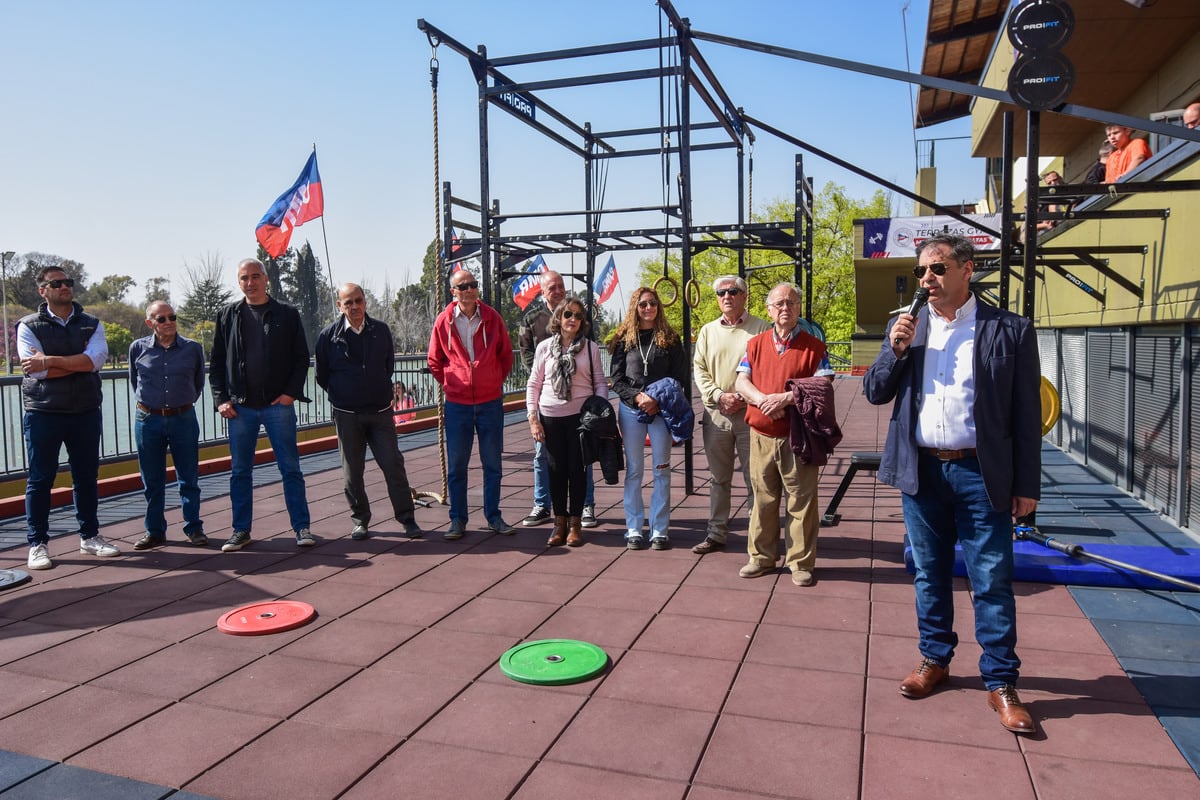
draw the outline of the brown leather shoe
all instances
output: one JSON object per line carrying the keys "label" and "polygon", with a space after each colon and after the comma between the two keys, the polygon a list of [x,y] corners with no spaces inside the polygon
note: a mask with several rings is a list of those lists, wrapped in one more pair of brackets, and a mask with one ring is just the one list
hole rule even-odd
{"label": "brown leather shoe", "polygon": [[557,516],[555,519],[555,524],[551,535],[547,542],[547,546],[561,546],[566,543],[568,526],[568,517],[564,516]]}
{"label": "brown leather shoe", "polygon": [[725,542],[718,542],[710,538],[706,539],[692,548],[692,552],[696,554],[703,555],[719,550],[725,549]]}
{"label": "brown leather shoe", "polygon": [[581,533],[581,517],[569,517],[569,525],[568,534],[566,538],[566,545],[569,547],[577,547],[583,544],[583,539]]}
{"label": "brown leather shoe", "polygon": [[1020,700],[1014,686],[1004,685],[990,692],[988,696],[988,704],[991,709],[999,713],[1000,721],[1003,727],[1012,732],[1022,734],[1029,734],[1036,733],[1037,727],[1031,715]]}
{"label": "brown leather shoe", "polygon": [[899,690],[902,695],[915,699],[924,698],[933,692],[935,688],[949,678],[949,668],[941,666],[929,659],[924,658],[918,667],[914,669],[900,685]]}

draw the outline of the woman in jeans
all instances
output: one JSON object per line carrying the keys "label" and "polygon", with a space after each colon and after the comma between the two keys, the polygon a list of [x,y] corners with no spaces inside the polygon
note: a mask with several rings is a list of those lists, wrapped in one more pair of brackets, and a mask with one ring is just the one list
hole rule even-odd
{"label": "woman in jeans", "polygon": [[578,431],[581,408],[585,399],[593,394],[607,399],[608,390],[598,347],[588,336],[590,325],[584,304],[579,298],[569,295],[553,310],[548,326],[549,337],[537,344],[527,386],[527,412],[532,437],[543,444],[549,461],[550,491],[555,524],[547,546],[576,546],[582,545],[581,518],[586,488],[586,475]]}
{"label": "woman in jeans", "polygon": [[[642,530],[645,508],[642,492],[646,439],[649,435],[653,464],[653,485],[649,520],[651,549],[662,550],[669,548],[669,526],[671,477],[670,464],[672,437],[658,410],[658,403],[643,391],[657,380],[670,377],[687,387],[689,374],[683,343],[664,317],[658,294],[652,288],[640,287],[633,293],[625,319],[609,340],[612,387],[621,400],[618,417],[625,452],[626,474],[624,489],[624,505],[626,521],[626,546],[632,550],[642,549],[644,541]],[[638,421],[639,410],[649,421]]]}

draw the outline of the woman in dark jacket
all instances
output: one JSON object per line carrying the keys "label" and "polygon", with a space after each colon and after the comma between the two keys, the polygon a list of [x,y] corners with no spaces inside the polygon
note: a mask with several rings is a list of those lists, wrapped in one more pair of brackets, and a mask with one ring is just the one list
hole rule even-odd
{"label": "woman in dark jacket", "polygon": [[[652,288],[640,287],[633,293],[625,319],[610,339],[612,389],[620,397],[619,424],[624,444],[626,467],[624,498],[627,548],[635,550],[642,549],[644,541],[642,530],[645,508],[642,492],[646,439],[649,434],[654,472],[649,521],[651,548],[658,550],[669,548],[668,528],[669,524],[671,475],[670,462],[672,439],[670,432],[660,415],[656,401],[644,392],[645,387],[663,378],[672,377],[682,385],[687,386],[688,370],[683,343],[665,319],[657,293]],[[638,421],[638,410],[652,418],[648,423]]]}

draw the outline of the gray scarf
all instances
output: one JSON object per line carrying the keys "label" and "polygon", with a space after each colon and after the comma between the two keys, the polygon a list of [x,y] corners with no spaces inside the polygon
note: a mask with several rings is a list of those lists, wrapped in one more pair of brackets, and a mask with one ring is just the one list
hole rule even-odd
{"label": "gray scarf", "polygon": [[552,341],[550,355],[550,376],[552,386],[555,396],[562,400],[571,400],[571,385],[573,376],[576,370],[576,362],[575,357],[589,339],[579,335],[564,352],[561,336],[555,336]]}

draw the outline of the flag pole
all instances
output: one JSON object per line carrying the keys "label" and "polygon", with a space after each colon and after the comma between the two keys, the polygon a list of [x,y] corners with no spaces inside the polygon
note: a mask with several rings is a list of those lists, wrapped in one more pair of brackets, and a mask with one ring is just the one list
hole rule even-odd
{"label": "flag pole", "polygon": [[[339,310],[337,299],[338,292],[336,287],[333,282],[326,229],[324,220],[325,216],[325,210],[322,206],[321,222],[322,226],[322,234],[326,258],[327,273],[335,312]],[[312,146],[314,155],[316,154],[316,146],[314,141]]]}

